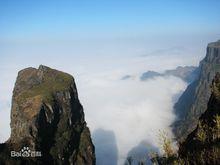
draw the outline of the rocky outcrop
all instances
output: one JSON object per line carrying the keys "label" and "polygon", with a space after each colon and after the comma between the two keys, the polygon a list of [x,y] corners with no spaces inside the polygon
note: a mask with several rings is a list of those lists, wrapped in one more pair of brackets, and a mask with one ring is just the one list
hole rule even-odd
{"label": "rocky outcrop", "polygon": [[210,97],[211,93],[210,86],[214,77],[216,73],[220,71],[220,41],[219,41],[212,43],[208,44],[206,56],[200,63],[199,70],[199,76],[197,80],[196,80],[190,84],[174,106],[175,112],[178,116],[178,120],[173,124],[173,128],[174,132],[177,137],[178,140],[183,139],[193,130],[194,130],[197,124],[198,120],[202,113],[204,113],[207,108],[208,101]]}
{"label": "rocky outcrop", "polygon": [[183,164],[192,164],[207,165],[205,164],[215,165],[220,164],[220,74],[217,74],[213,82],[212,91],[211,97],[210,97],[207,110],[203,113],[199,119],[199,121],[197,127],[193,132],[189,134],[186,140],[180,145],[179,152],[180,159],[185,163]]}
{"label": "rocky outcrop", "polygon": [[[54,164],[91,165],[95,163],[94,147],[90,136],[90,132],[85,122],[83,108],[79,101],[76,86],[73,77],[70,75],[41,65],[38,69],[32,68],[25,69],[19,72],[14,89],[13,93],[11,115],[11,135],[8,141],[4,144],[0,144],[0,164]],[[12,151],[16,151],[13,154]]]}

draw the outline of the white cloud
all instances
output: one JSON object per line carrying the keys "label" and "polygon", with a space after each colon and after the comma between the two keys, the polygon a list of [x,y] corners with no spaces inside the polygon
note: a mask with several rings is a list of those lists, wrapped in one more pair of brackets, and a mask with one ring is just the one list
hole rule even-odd
{"label": "white cloud", "polygon": [[[146,140],[157,147],[157,137],[159,129],[169,131],[169,126],[175,117],[172,111],[172,97],[176,94],[184,89],[186,85],[182,80],[174,77],[160,77],[148,81],[142,82],[137,78],[133,80],[119,80],[125,75],[130,74],[138,76],[142,73],[148,70],[162,71],[168,69],[174,68],[179,65],[191,65],[195,63],[190,56],[185,57],[176,55],[138,57],[124,56],[119,57],[113,56],[100,56],[76,59],[69,54],[68,56],[63,55],[49,60],[42,58],[37,58],[29,59],[28,66],[36,67],[40,64],[48,65],[53,68],[67,72],[73,75],[76,81],[80,100],[84,108],[86,120],[92,131],[99,128],[112,131],[114,132],[118,146],[120,163],[121,163],[129,151],[143,140]],[[18,64],[14,65],[16,62],[8,64],[1,65],[0,70],[1,75],[6,75],[0,78],[1,85],[0,90],[0,95],[1,103],[11,102],[11,94],[17,72],[22,68],[27,67],[27,63],[21,60],[17,62]],[[0,140],[5,141],[9,135],[9,108],[0,108],[0,114],[1,127],[0,132]]]}
{"label": "white cloud", "polygon": [[111,130],[115,133],[119,151],[119,161],[122,163],[128,152],[143,140],[145,140],[158,147],[158,136],[159,130],[164,130],[171,134],[170,128],[169,127],[175,118],[174,114],[172,112],[172,105],[173,107],[172,97],[184,89],[186,85],[182,80],[174,77],[160,77],[148,81],[142,82],[138,80],[116,80],[108,79],[111,75],[97,76],[87,77],[87,81],[80,89],[80,98],[84,107],[88,124],[92,130],[100,128]]}
{"label": "white cloud", "polygon": [[0,134],[0,143],[2,143],[6,141],[10,135],[10,125],[9,127],[10,123],[10,104],[4,101],[0,101],[0,131],[1,129]]}

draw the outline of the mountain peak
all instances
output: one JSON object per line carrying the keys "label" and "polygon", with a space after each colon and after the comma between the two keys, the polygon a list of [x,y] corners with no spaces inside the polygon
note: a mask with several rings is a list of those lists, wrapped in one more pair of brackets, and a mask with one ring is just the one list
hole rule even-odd
{"label": "mountain peak", "polygon": [[[19,72],[15,85],[13,93],[11,116],[11,135],[9,140],[4,144],[0,144],[0,164],[14,164],[16,160],[16,164],[26,164],[52,164],[86,164],[91,165],[95,163],[94,147],[92,143],[89,130],[84,119],[84,115],[83,108],[79,101],[76,86],[73,77],[66,73],[41,65],[40,65],[38,69],[34,68],[27,68]],[[23,146],[27,147],[33,151],[40,151],[43,156],[39,158],[30,159],[22,157],[20,159],[11,160],[9,151],[17,151],[22,150]]]}
{"label": "mountain peak", "polygon": [[45,71],[50,70],[48,69],[52,69],[44,65],[39,65],[38,70]]}
{"label": "mountain peak", "polygon": [[[32,68],[27,68],[19,72],[14,90],[14,94],[13,96],[14,98],[18,98],[23,101],[28,98],[31,98],[37,96],[41,96],[45,101],[51,98],[54,93],[61,91],[68,91],[70,88],[75,89],[75,87],[74,78],[70,75],[66,73],[41,65],[40,65],[38,69]],[[74,90],[76,95],[77,96],[76,90]]]}

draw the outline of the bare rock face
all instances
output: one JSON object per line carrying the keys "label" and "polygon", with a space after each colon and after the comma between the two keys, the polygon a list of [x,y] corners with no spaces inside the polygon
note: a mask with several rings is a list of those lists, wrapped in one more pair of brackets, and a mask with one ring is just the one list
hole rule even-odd
{"label": "bare rock face", "polygon": [[[25,69],[19,72],[13,93],[11,116],[11,135],[8,141],[4,144],[0,144],[0,164],[59,164],[90,165],[95,164],[94,146],[91,140],[90,132],[85,122],[83,108],[79,101],[76,86],[73,77],[70,75],[41,65],[38,69],[30,68]],[[29,156],[18,156],[12,155],[11,151],[19,151],[27,149],[28,146]],[[31,151],[37,151],[40,155],[31,156]]]}

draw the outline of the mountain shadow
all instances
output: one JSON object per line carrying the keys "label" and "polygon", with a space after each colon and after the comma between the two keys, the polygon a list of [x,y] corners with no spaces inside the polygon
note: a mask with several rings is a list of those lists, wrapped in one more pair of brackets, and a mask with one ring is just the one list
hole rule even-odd
{"label": "mountain shadow", "polygon": [[115,135],[113,131],[109,130],[100,129],[96,129],[93,133],[92,136],[93,142],[96,147],[96,164],[99,165],[117,165],[118,157],[118,150]]}
{"label": "mountain shadow", "polygon": [[124,164],[127,165],[138,165],[142,164],[147,165],[151,165],[152,163],[150,155],[153,153],[158,152],[158,148],[157,148],[153,146],[149,143],[142,141],[142,142],[138,144],[138,145],[134,147],[128,152],[127,157],[127,158]]}

